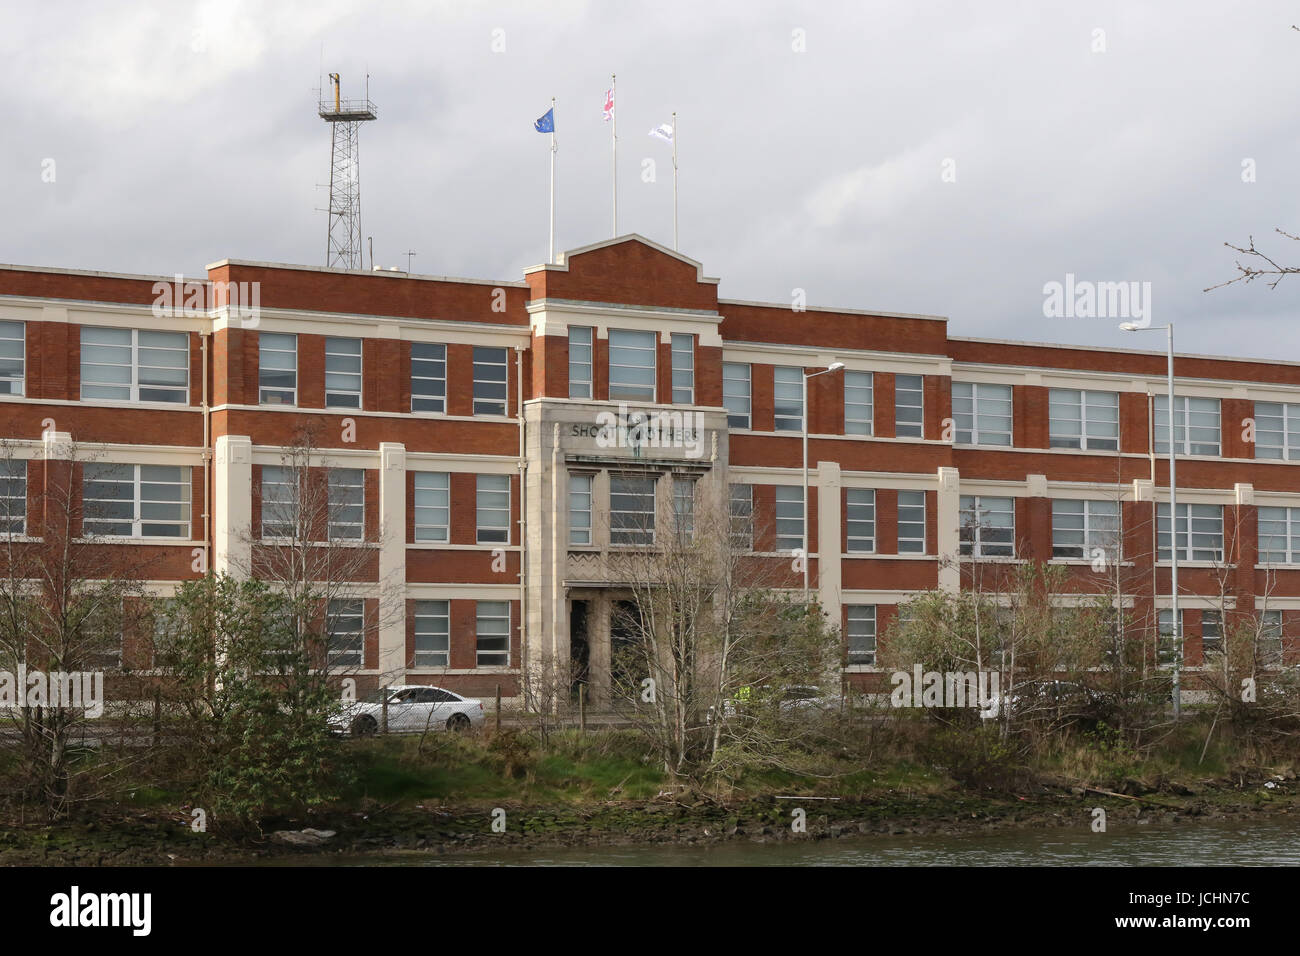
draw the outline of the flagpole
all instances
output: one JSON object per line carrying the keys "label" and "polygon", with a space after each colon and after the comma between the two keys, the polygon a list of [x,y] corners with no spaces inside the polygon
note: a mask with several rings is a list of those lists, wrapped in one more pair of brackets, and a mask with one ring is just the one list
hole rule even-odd
{"label": "flagpole", "polygon": [[674,172],[673,183],[674,187],[673,202],[674,244],[674,251],[678,251],[678,173],[677,150],[676,115],[674,111],[672,115],[673,123],[673,168]]}
{"label": "flagpole", "polygon": [[612,208],[613,238],[618,237],[617,216],[617,109],[616,86],[616,75],[611,73],[611,93],[613,101],[611,115],[612,145],[612,179],[613,197]]}
{"label": "flagpole", "polygon": [[555,261],[554,253],[555,235],[555,164],[556,144],[554,122],[554,114],[555,98],[551,97],[552,122],[550,152],[550,217],[549,240],[549,253],[548,260],[552,265]]}

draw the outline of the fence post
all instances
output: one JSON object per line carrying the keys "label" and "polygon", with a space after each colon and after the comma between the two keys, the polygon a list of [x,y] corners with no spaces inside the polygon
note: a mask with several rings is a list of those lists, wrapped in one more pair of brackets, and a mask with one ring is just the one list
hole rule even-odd
{"label": "fence post", "polygon": [[501,727],[501,686],[498,682],[495,689],[495,724],[494,733],[499,735]]}
{"label": "fence post", "polygon": [[388,703],[389,685],[385,684],[382,688],[381,721],[381,733],[388,734]]}
{"label": "fence post", "polygon": [[585,734],[586,725],[585,716],[585,697],[586,683],[579,683],[578,706],[579,704],[579,730],[581,734]]}

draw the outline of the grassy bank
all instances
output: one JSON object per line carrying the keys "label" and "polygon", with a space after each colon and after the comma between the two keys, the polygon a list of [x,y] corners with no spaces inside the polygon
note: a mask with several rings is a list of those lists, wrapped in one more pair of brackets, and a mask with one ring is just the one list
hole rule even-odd
{"label": "grassy bank", "polygon": [[[859,833],[942,833],[1004,827],[1089,826],[1093,808],[1104,807],[1112,820],[1155,819],[1173,822],[1300,812],[1300,790],[1287,739],[1265,743],[1209,734],[1209,722],[1192,719],[1140,747],[1103,728],[1061,735],[1031,757],[1001,749],[993,739],[939,729],[925,720],[901,720],[857,730],[853,746],[824,747],[789,756],[786,769],[754,767],[730,783],[693,792],[673,786],[634,731],[552,734],[545,745],[525,732],[338,740],[339,758],[354,771],[338,799],[323,807],[241,828],[209,817],[206,832],[194,832],[192,800],[182,787],[156,780],[80,806],[70,818],[50,827],[9,806],[0,838],[2,864],[172,864],[237,861],[310,853],[367,853],[411,849],[439,853],[507,847],[820,839]],[[293,846],[275,833],[306,828],[335,832],[315,847]],[[795,834],[790,827],[796,807],[806,812],[807,833]],[[493,831],[500,811],[504,811],[504,832]]]}

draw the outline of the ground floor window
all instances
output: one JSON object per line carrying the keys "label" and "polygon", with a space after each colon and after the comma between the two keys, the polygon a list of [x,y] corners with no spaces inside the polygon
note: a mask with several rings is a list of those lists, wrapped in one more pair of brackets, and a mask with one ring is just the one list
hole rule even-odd
{"label": "ground floor window", "polygon": [[495,666],[508,666],[510,649],[510,609],[508,601],[478,601],[476,605],[476,635],[477,649],[476,662],[478,667]]}

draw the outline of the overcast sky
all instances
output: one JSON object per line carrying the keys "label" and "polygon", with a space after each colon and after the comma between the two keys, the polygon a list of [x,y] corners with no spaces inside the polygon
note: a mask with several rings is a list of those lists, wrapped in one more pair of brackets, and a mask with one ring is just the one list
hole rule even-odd
{"label": "overcast sky", "polygon": [[[1045,318],[1043,286],[1073,273],[1079,280],[1151,282],[1153,322],[1177,321],[1179,351],[1300,359],[1299,280],[1201,291],[1234,275],[1234,255],[1222,243],[1248,241],[1300,265],[1300,246],[1272,230],[1300,231],[1299,9],[1282,2],[801,2],[305,2],[7,4],[0,14],[0,75],[8,111],[0,136],[0,262],[157,274],[201,274],[204,264],[226,257],[324,265],[330,138],[313,99],[321,69],[342,73],[344,96],[361,96],[367,71],[380,119],[361,128],[363,234],[374,236],[376,261],[425,273],[511,280],[547,256],[548,140],[531,126],[557,97],[557,249],[573,248],[610,237],[610,134],[600,112],[611,71],[618,74],[620,229],[672,245],[671,148],[646,134],[678,111],[681,251],[721,278],[722,297],[788,302],[799,287],[812,305],[948,315],[950,334],[1160,349],[1157,336],[1126,337],[1111,318]],[[657,162],[655,182],[642,182],[644,159]]]}

